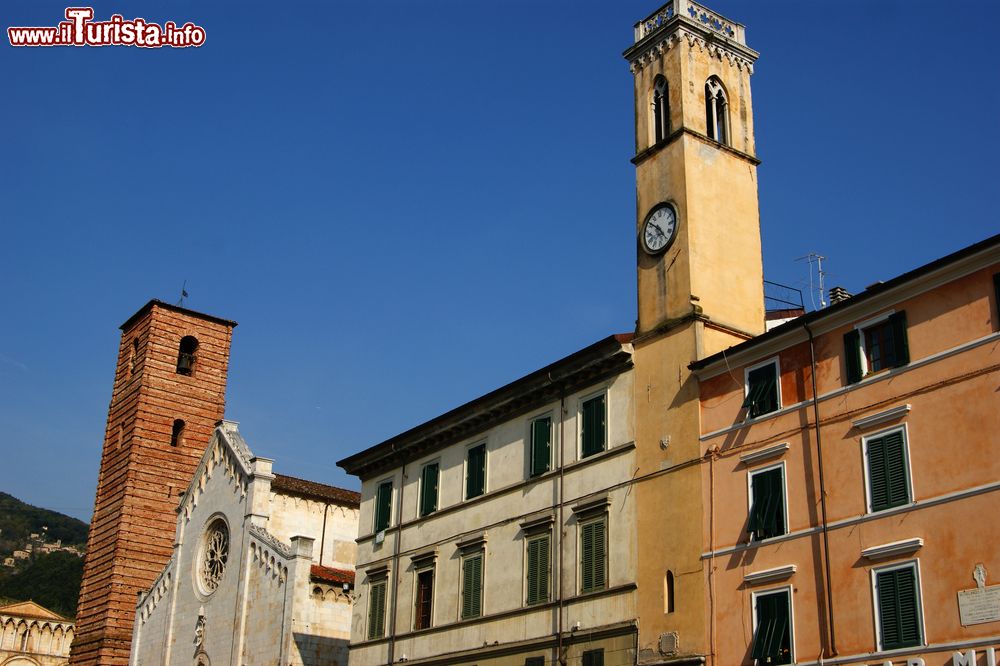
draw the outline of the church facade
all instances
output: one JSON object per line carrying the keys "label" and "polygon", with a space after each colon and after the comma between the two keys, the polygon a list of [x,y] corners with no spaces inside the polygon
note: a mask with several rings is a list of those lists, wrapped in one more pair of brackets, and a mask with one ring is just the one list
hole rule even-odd
{"label": "church facade", "polygon": [[72,620],[61,616],[31,601],[11,603],[0,607],[0,663],[4,666],[65,666],[68,662],[70,648],[74,635],[74,625]]}
{"label": "church facade", "polygon": [[174,553],[149,589],[138,597],[130,661],[133,666],[236,664],[245,665],[346,666],[354,582],[354,536],[357,532],[358,493],[272,473],[272,460],[253,456],[234,422],[222,421],[216,428],[192,480],[178,506]]}

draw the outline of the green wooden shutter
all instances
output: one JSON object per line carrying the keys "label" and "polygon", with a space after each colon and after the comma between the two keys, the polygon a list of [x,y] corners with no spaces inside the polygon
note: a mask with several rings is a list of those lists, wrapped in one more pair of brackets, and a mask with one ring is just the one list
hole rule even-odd
{"label": "green wooden shutter", "polygon": [[880,630],[882,642],[882,649],[888,650],[919,645],[921,641],[915,570],[912,566],[880,573],[876,574],[876,589],[878,597]]}
{"label": "green wooden shutter", "polygon": [[861,365],[860,332],[854,329],[844,334],[845,358],[847,376],[847,383],[855,383],[860,381],[862,373]]}
{"label": "green wooden shutter", "polygon": [[883,437],[885,458],[887,471],[886,479],[887,485],[887,498],[889,507],[899,506],[909,502],[909,496],[905,452],[905,445],[902,431],[896,431]]}
{"label": "green wooden shutter", "polygon": [[371,639],[381,638],[384,634],[384,627],[386,584],[386,580],[381,580],[370,585],[369,613],[368,623],[369,627],[368,632],[368,638]]}
{"label": "green wooden shutter", "polygon": [[751,481],[751,494],[752,500],[747,529],[756,539],[765,539],[784,534],[784,510],[782,472],[781,467],[770,470],[753,475]]}
{"label": "green wooden shutter", "polygon": [[773,363],[750,371],[747,375],[748,391],[742,407],[750,409],[749,416],[754,417],[778,410],[778,397],[776,367]]}
{"label": "green wooden shutter", "polygon": [[885,438],[868,439],[867,446],[869,473],[869,482],[872,511],[880,511],[889,508],[888,491],[888,483],[887,479],[888,473],[885,450]]}
{"label": "green wooden shutter", "polygon": [[902,431],[897,431],[881,437],[868,440],[867,445],[868,451],[869,477],[872,511],[879,511],[906,504],[910,501],[905,450],[905,442]]}
{"label": "green wooden shutter", "polygon": [[606,585],[606,522],[602,519],[583,525],[581,529],[581,592],[587,592],[604,589]]}
{"label": "green wooden shutter", "polygon": [[527,553],[527,601],[529,605],[543,602],[548,600],[549,592],[549,535],[528,540]]}
{"label": "green wooden shutter", "polygon": [[421,495],[421,516],[425,516],[433,512],[437,509],[438,488],[438,479],[439,473],[438,463],[426,465],[423,469]]}
{"label": "green wooden shutter", "polygon": [[551,418],[547,417],[532,421],[531,436],[531,476],[536,476],[548,471],[550,458],[551,428]]}
{"label": "green wooden shutter", "polygon": [[582,406],[582,452],[584,458],[604,450],[605,440],[606,420],[605,397],[602,395],[586,401]]}
{"label": "green wooden shutter", "polygon": [[770,664],[790,664],[790,609],[787,591],[756,596],[756,611],[757,625],[753,639],[752,658]]}
{"label": "green wooden shutter", "polygon": [[893,353],[893,359],[887,359],[887,365],[891,367],[899,367],[909,363],[909,355],[908,348],[905,312],[896,312],[888,318],[891,334]]}
{"label": "green wooden shutter", "polygon": [[482,495],[485,490],[486,447],[484,443],[469,449],[467,460],[466,499],[470,499]]}
{"label": "green wooden shutter", "polygon": [[467,619],[481,616],[482,582],[482,569],[483,555],[480,553],[475,555],[466,557],[463,561],[463,584],[462,607],[462,618]]}
{"label": "green wooden shutter", "polygon": [[378,488],[376,498],[375,525],[375,532],[379,532],[385,530],[390,525],[391,516],[392,482],[382,483]]}

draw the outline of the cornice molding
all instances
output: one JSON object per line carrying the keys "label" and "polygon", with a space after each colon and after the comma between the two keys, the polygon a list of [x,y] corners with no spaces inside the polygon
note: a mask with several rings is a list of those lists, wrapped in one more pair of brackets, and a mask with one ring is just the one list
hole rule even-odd
{"label": "cornice molding", "polygon": [[796,573],[797,567],[793,564],[782,566],[756,572],[748,573],[744,575],[744,582],[750,585],[778,580],[787,579]]}
{"label": "cornice molding", "polygon": [[685,41],[690,48],[705,52],[715,59],[752,75],[754,64],[758,56],[756,52],[735,42],[721,37],[715,33],[701,28],[684,17],[679,16],[672,19],[674,24],[649,35],[624,54],[629,63],[631,72],[635,75],[645,67],[659,59],[673,47]]}
{"label": "cornice molding", "polygon": [[748,465],[765,460],[780,456],[789,450],[790,446],[788,442],[784,442],[779,444],[743,454],[740,456],[740,460],[743,464]]}
{"label": "cornice molding", "polygon": [[907,555],[917,551],[923,546],[924,542],[922,538],[916,537],[908,539],[897,541],[867,548],[861,551],[862,557],[871,560],[878,560],[885,559],[901,555]]}
{"label": "cornice molding", "polygon": [[905,404],[868,416],[853,421],[852,426],[860,430],[864,430],[874,426],[896,420],[905,416],[911,409],[911,404]]}

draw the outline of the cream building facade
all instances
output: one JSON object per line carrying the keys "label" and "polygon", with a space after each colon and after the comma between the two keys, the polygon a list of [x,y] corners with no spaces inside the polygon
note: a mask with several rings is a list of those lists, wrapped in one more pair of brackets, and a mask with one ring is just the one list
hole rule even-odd
{"label": "cream building facade", "polygon": [[62,666],[68,663],[70,648],[74,634],[74,622],[30,601],[10,604],[0,607],[0,666]]}
{"label": "cream building facade", "polygon": [[632,351],[628,336],[613,336],[428,422],[337,463],[362,479],[357,597],[352,624],[351,666],[375,666],[405,661],[411,664],[477,663],[502,664],[582,663],[592,666],[635,663],[635,505],[628,484],[635,467]]}
{"label": "cream building facade", "polygon": [[136,666],[182,665],[346,665],[350,631],[359,498],[358,493],[272,473],[272,461],[252,455],[235,422],[222,421],[216,428],[192,480],[179,505],[174,554],[151,588],[138,597],[130,663]]}

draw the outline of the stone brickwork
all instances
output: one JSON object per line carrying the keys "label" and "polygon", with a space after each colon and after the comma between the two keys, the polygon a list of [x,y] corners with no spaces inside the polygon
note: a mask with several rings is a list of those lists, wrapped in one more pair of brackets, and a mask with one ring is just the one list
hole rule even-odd
{"label": "stone brickwork", "polygon": [[[229,353],[234,322],[152,300],[121,326],[122,334],[104,442],[77,617],[77,634],[72,649],[71,664],[125,665],[128,661],[137,593],[150,587],[171,557],[175,531],[178,494],[186,489],[211,437],[215,423],[223,417]],[[197,340],[197,348],[178,369],[182,339],[189,335]],[[183,421],[183,429],[176,433],[178,421]]]}

